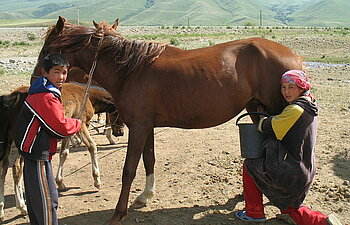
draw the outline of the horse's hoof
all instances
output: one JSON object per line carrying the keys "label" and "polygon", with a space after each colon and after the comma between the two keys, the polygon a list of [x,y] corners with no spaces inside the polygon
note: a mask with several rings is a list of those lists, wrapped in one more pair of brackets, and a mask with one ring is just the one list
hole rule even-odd
{"label": "horse's hoof", "polygon": [[25,216],[28,215],[28,212],[26,207],[22,207],[18,209],[21,211],[21,215]]}
{"label": "horse's hoof", "polygon": [[94,185],[98,190],[101,190],[101,183],[99,182],[95,182]]}
{"label": "horse's hoof", "polygon": [[63,192],[67,191],[68,189],[63,183],[59,183],[58,185],[57,183],[57,187],[58,191]]}
{"label": "horse's hoof", "polygon": [[131,210],[132,209],[137,209],[141,208],[146,207],[147,204],[143,202],[136,200],[130,205]]}
{"label": "horse's hoof", "polygon": [[127,214],[126,213],[122,215],[113,215],[113,217],[108,221],[106,225],[122,225],[122,221],[125,219]]}

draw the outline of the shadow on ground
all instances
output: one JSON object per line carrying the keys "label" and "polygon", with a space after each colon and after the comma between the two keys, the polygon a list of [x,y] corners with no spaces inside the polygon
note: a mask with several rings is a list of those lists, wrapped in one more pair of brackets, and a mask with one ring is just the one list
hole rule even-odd
{"label": "shadow on ground", "polygon": [[[237,195],[236,197],[227,201],[226,204],[220,205],[214,205],[206,207],[199,206],[174,208],[160,209],[146,212],[138,210],[129,210],[128,216],[122,224],[129,225],[143,224],[146,225],[224,225],[226,224],[245,225],[246,222],[241,221],[235,217],[234,212],[228,214],[220,212],[223,210],[227,210],[231,211],[237,203],[243,201],[243,195]],[[60,224],[69,225],[106,225],[109,218],[111,218],[115,210],[110,210],[94,211],[60,219]],[[265,224],[287,225],[287,223],[274,218],[267,221]],[[22,223],[22,225],[30,225],[27,223]]]}
{"label": "shadow on ground", "polygon": [[349,151],[344,151],[337,154],[332,161],[333,165],[334,174],[344,180],[350,181],[350,176],[349,172],[350,168],[350,153],[347,152]]}

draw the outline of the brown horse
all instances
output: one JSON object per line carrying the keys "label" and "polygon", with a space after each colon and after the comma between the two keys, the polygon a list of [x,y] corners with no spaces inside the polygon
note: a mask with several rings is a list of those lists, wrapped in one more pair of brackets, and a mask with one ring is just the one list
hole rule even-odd
{"label": "brown horse", "polygon": [[[11,147],[13,138],[14,126],[17,116],[28,94],[29,86],[22,86],[7,95],[0,96],[0,125],[1,123],[0,132],[0,221],[4,220],[4,186],[5,178],[9,164],[9,155],[11,151]],[[89,97],[86,108],[82,116],[82,126],[80,133],[84,143],[90,152],[92,164],[92,168],[95,187],[100,188],[101,184],[99,174],[99,169],[97,159],[97,149],[96,144],[91,137],[87,129],[88,124],[95,113],[100,113],[105,112],[112,113],[113,117],[115,123],[113,127],[113,133],[123,135],[123,123],[119,118],[112,98],[108,92],[99,88],[91,88]],[[62,103],[64,107],[66,117],[70,117],[77,118],[80,110],[85,89],[84,86],[68,83],[63,85],[62,90]],[[13,165],[13,175],[15,191],[16,205],[24,216],[27,212],[25,202],[23,196],[22,186],[21,186],[23,167],[23,161],[22,157],[17,157]],[[59,191],[66,188],[63,182],[63,177],[62,173],[64,163],[69,155],[69,137],[62,140],[60,151],[59,165],[57,170],[56,181]]]}
{"label": "brown horse", "polygon": [[112,94],[117,108],[124,122],[129,127],[128,147],[122,177],[122,187],[119,199],[114,214],[108,223],[113,225],[121,224],[122,219],[126,216],[131,185],[136,173],[137,166],[142,154],[147,177],[145,191],[134,201],[134,206],[144,206],[149,198],[153,195],[155,158],[154,151],[154,127],[205,128],[221,124],[233,118],[245,108],[249,111],[256,111],[259,106],[263,106],[269,114],[280,113],[286,103],[280,93],[280,87],[279,83],[281,74],[290,69],[302,69],[302,60],[288,48],[278,43],[261,38],[252,38],[224,43],[204,48],[189,50],[184,50],[163,44],[133,40],[128,40],[102,24],[94,23],[95,27],[79,26],[67,23],[64,18],[59,17],[57,23],[48,30],[47,34],[34,71],[34,75],[40,71],[43,59],[48,53],[59,52],[65,55],[71,64],[82,69],[87,73],[96,60],[97,64],[94,79]]}

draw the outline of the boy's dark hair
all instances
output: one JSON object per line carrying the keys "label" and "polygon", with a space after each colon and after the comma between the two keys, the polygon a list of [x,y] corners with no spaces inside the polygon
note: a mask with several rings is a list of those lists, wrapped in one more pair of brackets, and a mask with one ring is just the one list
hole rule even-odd
{"label": "boy's dark hair", "polygon": [[48,73],[50,69],[57,65],[62,66],[70,67],[70,65],[66,58],[63,55],[59,54],[48,54],[44,59],[43,63],[43,67],[47,73]]}

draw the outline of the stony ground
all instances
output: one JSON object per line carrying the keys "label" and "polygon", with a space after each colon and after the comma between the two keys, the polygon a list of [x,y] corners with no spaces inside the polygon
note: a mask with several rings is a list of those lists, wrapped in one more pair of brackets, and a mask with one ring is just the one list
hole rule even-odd
{"label": "stony ground", "polygon": [[[245,224],[235,218],[234,212],[244,207],[242,192],[241,170],[242,160],[239,151],[238,131],[233,120],[213,128],[198,130],[187,130],[171,128],[157,128],[155,132],[156,164],[156,183],[157,193],[147,207],[137,210],[131,210],[124,224],[163,225],[212,225]],[[311,190],[306,199],[305,204],[326,214],[335,212],[345,225],[350,225],[350,132],[349,128],[350,120],[350,65],[309,67],[308,71],[313,85],[313,94],[318,100],[320,110],[318,140],[316,150],[318,171]],[[101,177],[103,185],[101,190],[96,190],[93,186],[90,158],[84,146],[73,148],[65,167],[65,182],[70,190],[60,193],[59,204],[59,212],[60,224],[75,225],[85,224],[89,225],[104,224],[113,213],[121,187],[121,174],[127,143],[127,134],[117,140],[117,145],[108,145],[108,141],[103,135],[91,130],[94,140],[98,143]],[[348,39],[326,37],[322,38],[309,37],[305,34],[296,39],[287,35],[275,38],[302,55],[328,56],[337,52],[348,52]],[[18,46],[11,48],[1,48],[0,63],[7,64],[8,60],[12,60],[11,64],[19,62],[16,71],[23,67],[31,71],[40,46],[40,41],[36,40],[32,46]],[[28,224],[28,218],[20,216],[15,206],[10,168],[5,187],[5,220],[3,224]],[[29,84],[29,73],[17,73],[4,66],[6,70],[0,77],[0,94],[7,94],[17,86]],[[38,38],[43,35],[46,29],[24,30],[18,29],[0,30],[0,40],[18,41],[23,40],[28,42],[27,33],[34,33]],[[208,40],[218,43],[228,37],[204,36],[180,38],[181,45],[190,45],[197,47],[208,45]],[[130,197],[130,203],[142,192],[145,180],[144,170],[141,162],[133,185]],[[277,209],[269,204],[265,198],[268,221],[264,224],[283,225],[288,223],[276,219]],[[144,28],[125,28],[125,32],[131,35],[161,33],[167,31],[162,29],[158,31]],[[231,30],[238,38],[245,35],[243,30]],[[55,171],[59,157],[55,157],[53,161]],[[214,32],[227,32],[226,28]],[[295,35],[291,30],[291,36]]]}

